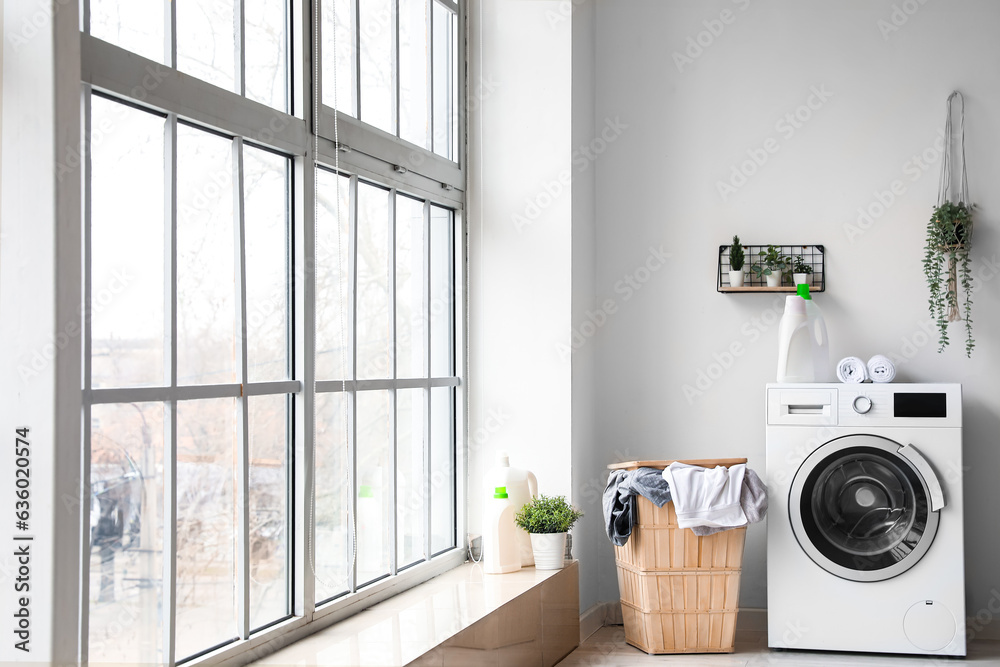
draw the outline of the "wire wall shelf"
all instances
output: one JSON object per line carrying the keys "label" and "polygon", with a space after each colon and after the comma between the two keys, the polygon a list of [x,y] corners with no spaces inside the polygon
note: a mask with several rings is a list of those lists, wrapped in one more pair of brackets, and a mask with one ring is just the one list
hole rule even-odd
{"label": "wire wall shelf", "polygon": [[[717,291],[723,293],[769,292],[774,293],[782,292],[795,293],[797,288],[794,284],[791,267],[783,272],[779,286],[767,286],[765,275],[758,277],[750,268],[764,259],[760,253],[768,251],[768,245],[741,244],[744,250],[744,281],[742,286],[733,286],[730,282],[730,268],[729,255],[730,245],[720,245],[718,258]],[[811,293],[825,292],[825,246],[818,244],[813,245],[775,245],[782,257],[793,261],[801,259],[801,263],[812,271],[806,274]]]}

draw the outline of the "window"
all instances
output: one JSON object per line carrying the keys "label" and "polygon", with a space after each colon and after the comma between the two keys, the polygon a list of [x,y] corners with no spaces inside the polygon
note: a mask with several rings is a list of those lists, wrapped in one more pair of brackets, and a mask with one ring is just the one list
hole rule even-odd
{"label": "window", "polygon": [[282,111],[288,111],[289,6],[286,0],[191,0],[176,3],[171,0],[138,3],[127,0],[89,0],[89,34],[219,87]]}
{"label": "window", "polygon": [[[317,495],[317,598],[333,599],[456,546],[454,519],[454,437],[450,417],[454,412],[454,390],[460,381],[454,372],[454,212],[428,202],[369,182],[323,169],[318,172],[318,194],[321,207],[317,222],[317,341],[317,424],[324,424],[316,446],[316,489],[331,490]],[[342,565],[351,560],[352,548],[343,538],[352,510],[357,518],[356,571]],[[435,415],[449,416],[449,422],[431,431]],[[356,324],[344,327],[353,312]],[[351,448],[348,429],[357,445]]]}
{"label": "window", "polygon": [[458,111],[458,5],[447,0],[323,0],[323,21],[322,100],[324,105],[454,162],[459,162],[458,137],[460,122]]}
{"label": "window", "polygon": [[[447,0],[323,0],[319,12],[322,50],[318,57],[303,50],[314,30],[308,4],[275,0],[133,3],[115,0],[83,2],[85,146],[83,307],[86,312],[83,378],[88,564],[84,621],[90,663],[217,664],[326,614],[359,605],[358,591],[407,586],[465,559],[459,544],[464,399],[462,341],[464,171],[461,165],[461,5]],[[311,123],[313,84],[303,58],[321,65],[320,122]]]}

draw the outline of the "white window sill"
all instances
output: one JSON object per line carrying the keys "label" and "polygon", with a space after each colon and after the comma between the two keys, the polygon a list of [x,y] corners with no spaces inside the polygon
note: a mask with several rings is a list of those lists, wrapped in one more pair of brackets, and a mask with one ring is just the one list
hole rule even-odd
{"label": "white window sill", "polygon": [[[562,570],[537,570],[530,568],[503,575],[484,575],[481,565],[468,563],[447,572],[281,649],[251,664],[262,666],[293,665],[327,666],[342,665],[377,665],[390,667],[441,665],[457,658],[460,664],[487,664],[498,661],[506,653],[512,658],[533,653],[540,659],[529,660],[534,664],[554,665],[579,643],[579,621],[578,564],[574,561]],[[543,586],[545,582],[561,574],[565,575]]]}

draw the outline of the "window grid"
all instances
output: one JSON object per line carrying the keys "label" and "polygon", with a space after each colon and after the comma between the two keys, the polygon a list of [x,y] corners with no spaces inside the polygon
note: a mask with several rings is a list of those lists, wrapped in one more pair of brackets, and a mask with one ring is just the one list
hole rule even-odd
{"label": "window grid", "polygon": [[[250,612],[249,431],[247,407],[249,396],[288,395],[299,390],[299,382],[292,381],[248,383],[247,379],[246,240],[243,158],[245,142],[239,137],[231,138],[234,222],[236,310],[232,314],[239,327],[239,358],[237,382],[213,385],[179,385],[177,373],[177,317],[178,309],[177,268],[177,161],[178,117],[170,112],[163,119],[164,144],[163,159],[164,199],[164,312],[163,386],[92,388],[92,362],[93,337],[91,321],[87,318],[83,345],[86,352],[84,383],[85,444],[90,452],[91,406],[137,403],[161,403],[164,409],[164,528],[162,650],[168,665],[193,659],[218,647],[209,645],[191,656],[177,656],[175,652],[177,608],[177,409],[179,401],[230,398],[235,399],[237,424],[236,475],[237,534],[241,537],[236,540],[237,623],[235,639],[246,639],[251,635]],[[88,158],[88,175],[85,181],[84,216],[85,223],[84,294],[88,307],[92,307],[91,257],[92,249],[90,191],[94,172]],[[84,106],[90,135],[90,113],[92,94],[87,94]],[[290,286],[291,279],[287,245],[284,249],[286,280]],[[286,188],[293,186],[286,166]],[[291,232],[286,208],[286,235]]]}
{"label": "window grid", "polygon": [[[301,173],[299,165],[311,172],[313,160],[324,161],[330,157],[327,147],[321,146],[319,154],[311,158],[308,154],[313,135],[298,132],[295,118],[281,112],[273,112],[269,130],[251,136],[243,129],[253,125],[253,109],[239,110],[239,119],[230,126],[229,121],[220,117],[213,117],[199,110],[199,105],[186,103],[184,98],[186,83],[165,92],[161,98],[169,108],[159,109],[160,102],[146,101],[146,95],[136,96],[137,84],[130,93],[125,79],[116,89],[114,85],[98,90],[102,95],[125,104],[133,104],[164,117],[164,248],[165,254],[164,277],[164,316],[163,386],[93,388],[91,365],[92,338],[89,322],[84,337],[84,414],[89,426],[91,406],[127,402],[156,401],[163,405],[163,479],[163,524],[165,528],[163,537],[164,561],[163,567],[162,630],[163,659],[168,665],[195,660],[200,664],[206,660],[210,663],[232,653],[217,654],[214,658],[200,658],[204,654],[214,649],[208,647],[194,656],[176,655],[177,611],[177,567],[178,474],[177,463],[178,444],[177,411],[179,402],[211,398],[234,398],[237,408],[237,456],[239,460],[236,501],[239,518],[238,526],[243,536],[237,543],[236,573],[240,591],[236,601],[239,620],[235,639],[252,640],[257,634],[268,635],[263,630],[282,621],[277,619],[259,629],[250,626],[250,555],[249,551],[250,507],[248,396],[285,395],[288,405],[286,409],[286,448],[301,442],[299,434],[294,432],[295,415],[302,413],[290,407],[306,394],[312,395],[313,388],[295,379],[278,382],[248,382],[247,354],[248,344],[246,336],[247,310],[244,198],[242,177],[243,145],[249,146],[251,140],[269,150],[283,150],[297,157],[296,173]],[[387,391],[390,399],[390,449],[392,478],[387,488],[390,509],[391,537],[388,553],[390,564],[388,577],[410,567],[410,563],[401,563],[398,546],[401,537],[398,522],[399,511],[397,458],[399,443],[399,431],[396,412],[398,391],[407,388],[418,389],[424,397],[423,444],[425,506],[423,559],[425,563],[448,549],[434,553],[432,488],[431,477],[432,401],[431,396],[433,387],[450,387],[451,401],[455,400],[455,388],[461,385],[460,368],[454,364],[450,376],[434,377],[431,367],[431,286],[430,273],[431,239],[429,218],[432,206],[452,210],[452,230],[458,224],[454,210],[462,207],[464,194],[449,184],[439,190],[434,190],[453,177],[440,180],[432,168],[422,175],[419,166],[408,174],[393,167],[401,162],[390,150],[381,159],[388,168],[377,167],[368,154],[360,156],[342,155],[342,167],[355,172],[351,178],[350,257],[351,294],[350,323],[357,322],[357,295],[354,289],[357,279],[357,238],[355,233],[357,221],[357,190],[360,173],[368,184],[387,189],[390,215],[389,265],[390,297],[389,314],[393,344],[390,377],[381,379],[336,381],[320,379],[315,386],[315,392],[335,392],[346,390],[348,401],[348,441],[350,464],[349,484],[352,516],[356,516],[359,482],[357,473],[358,455],[356,444],[358,435],[357,412],[358,391]],[[177,313],[178,309],[177,278],[177,156],[176,152],[178,113],[183,113],[183,122],[207,131],[226,134],[233,146],[234,194],[234,211],[238,217],[236,228],[235,278],[239,286],[235,316],[240,328],[238,376],[235,383],[193,386],[177,384]],[[395,274],[396,230],[395,204],[397,192],[396,183],[403,189],[423,202],[423,256],[425,260],[423,275],[423,302],[426,325],[422,331],[425,360],[425,378],[399,378],[396,344],[398,334],[395,305],[396,278]],[[301,573],[309,563],[302,554],[305,548],[297,548],[293,558],[293,544],[300,545],[301,519],[290,519],[289,529],[295,528],[294,534],[290,532],[285,542],[285,555],[289,571],[286,575],[289,605],[299,613],[302,597],[306,597],[304,611],[307,616],[318,606],[309,599],[314,583],[307,573],[304,587],[300,581]],[[295,231],[305,218],[310,217],[306,210],[310,208],[311,191],[298,189],[310,178],[294,179],[288,169],[289,199],[294,191],[296,202],[301,201],[305,204],[297,214],[290,205],[286,220],[291,225],[287,231],[289,244],[294,244]],[[177,67],[177,12],[175,2],[164,2],[164,59],[169,67]],[[392,122],[397,137],[401,133],[399,77],[400,40],[397,14],[394,10],[392,22],[393,38],[392,60],[394,85]],[[246,56],[244,2],[240,0],[237,9],[239,16],[236,38],[237,82],[235,94],[246,96]],[[91,250],[89,193],[90,177],[85,184],[84,239],[85,244],[84,299],[92,298],[90,267]],[[307,92],[312,87],[307,74],[290,57],[286,63],[286,109],[290,103],[289,90],[300,85]],[[302,25],[288,27],[287,22],[294,13],[286,8],[286,48],[291,49],[293,41],[312,34],[307,2],[302,4],[307,8],[295,16],[302,17]],[[433,103],[433,86],[427,92],[427,122],[431,127],[426,159],[433,161],[435,141]],[[310,349],[310,340],[299,348],[292,342],[299,339],[289,333],[286,340],[290,350],[286,360],[289,372],[296,368],[295,356]],[[357,114],[361,107],[361,86],[356,38],[354,52],[352,77],[356,87],[355,102]],[[428,31],[433,30],[432,12],[436,2],[455,14],[461,10],[457,4],[432,0],[428,4]],[[349,372],[357,377],[357,342],[352,323],[350,338],[352,364]],[[292,484],[288,483],[287,511],[291,517],[293,509],[302,507]],[[85,480],[89,489],[90,427],[85,430]],[[455,355],[458,300],[453,300],[451,355]],[[463,419],[452,406],[450,451],[455,455],[456,420]],[[89,119],[91,73],[85,73],[84,87],[86,91],[84,109]],[[90,1],[83,0],[82,29],[89,32]],[[347,593],[357,592],[359,585],[357,567],[353,567]],[[117,58],[113,50],[101,46],[100,57],[90,64],[99,69],[108,53]],[[361,29],[357,0],[352,1],[356,36]],[[286,475],[297,469],[301,472],[300,464],[292,460],[289,450],[286,466]],[[432,63],[433,40],[428,45],[429,78],[434,75]],[[454,544],[456,508],[451,506],[452,536],[450,543]],[[450,482],[452,497],[456,501],[455,490],[457,482],[453,472]],[[302,316],[288,316],[287,322],[290,329]],[[299,278],[289,275],[289,289],[294,290]],[[307,100],[299,110],[307,115],[311,106]],[[293,245],[285,251],[298,257],[300,251]],[[84,651],[87,656],[87,634],[85,630],[82,639]],[[88,62],[88,37],[84,41],[85,49],[84,62]],[[306,455],[311,457],[313,441],[306,444]],[[85,563],[83,575],[84,592],[88,587]],[[298,301],[289,294],[288,308]],[[392,0],[393,9],[398,10],[400,0]],[[88,612],[85,605],[83,614],[86,629]],[[378,129],[368,128],[369,134],[378,135]],[[300,81],[291,75],[293,71],[302,76]],[[88,596],[84,595],[84,605],[88,604]],[[309,367],[315,359],[304,362]],[[307,249],[306,262],[311,260]],[[457,129],[461,119],[454,121]],[[451,252],[456,253],[459,249],[452,247]],[[453,286],[456,275],[452,270]],[[192,86],[191,93],[200,88]],[[330,599],[343,597],[341,593]],[[132,82],[139,84],[137,76]]]}
{"label": "window grid", "polygon": [[[455,546],[453,535],[450,547],[435,552],[432,548],[432,517],[431,414],[432,406],[431,389],[435,387],[459,387],[460,379],[454,372],[454,362],[450,376],[435,376],[431,368],[431,234],[430,215],[433,207],[448,211],[426,199],[420,199],[422,210],[422,256],[424,260],[421,274],[422,316],[425,322],[420,343],[425,368],[423,377],[400,378],[398,372],[398,335],[396,309],[397,302],[395,261],[397,224],[396,207],[397,196],[413,198],[394,187],[384,188],[352,174],[349,178],[348,216],[349,318],[347,328],[351,335],[345,337],[351,360],[345,374],[348,379],[319,378],[316,383],[317,395],[328,393],[347,393],[350,417],[348,421],[348,444],[350,500],[350,516],[357,516],[360,487],[358,465],[358,424],[357,401],[359,392],[389,391],[390,438],[389,529],[390,540],[388,551],[390,565],[388,574],[366,581],[359,580],[357,560],[351,569],[348,590],[321,598],[320,604],[334,600],[380,580],[386,576],[394,576],[414,563],[400,563],[398,555],[400,538],[397,459],[398,453],[397,392],[404,389],[420,389],[423,396],[423,429],[422,433],[424,470],[422,485],[425,499],[423,561],[427,561]],[[362,185],[379,187],[388,198],[389,232],[387,242],[390,256],[388,282],[390,297],[388,310],[392,335],[392,351],[388,378],[358,380],[358,339],[356,325],[358,314],[358,229],[360,224],[358,189]],[[449,256],[443,260],[451,265],[454,261],[453,248],[449,245]],[[454,331],[451,331],[451,355],[455,354]],[[453,300],[450,304],[452,323],[456,307]],[[454,452],[454,435],[452,431],[450,447]],[[329,173],[336,173],[333,169],[323,168]],[[455,224],[453,211],[450,225]]]}

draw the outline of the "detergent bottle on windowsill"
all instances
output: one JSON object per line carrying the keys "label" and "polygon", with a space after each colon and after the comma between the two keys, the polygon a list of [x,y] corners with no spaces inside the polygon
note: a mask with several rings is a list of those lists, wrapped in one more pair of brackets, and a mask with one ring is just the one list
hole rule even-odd
{"label": "detergent bottle on windowsill", "polygon": [[[497,454],[496,465],[485,474],[484,483],[487,493],[486,500],[488,504],[497,487],[505,487],[508,498],[514,509],[515,514],[532,499],[536,497],[538,492],[537,480],[534,474],[528,470],[511,467],[507,451],[499,450]],[[514,525],[515,538],[520,556],[520,566],[525,567],[534,565],[533,553],[529,533]],[[484,531],[484,549],[486,546],[486,532]]]}
{"label": "detergent bottle on windowsill", "polygon": [[515,509],[509,498],[506,487],[499,486],[494,488],[493,497],[487,500],[484,516],[483,537],[483,565],[485,573],[500,574],[521,570],[521,562],[516,534],[517,527],[514,522]]}

